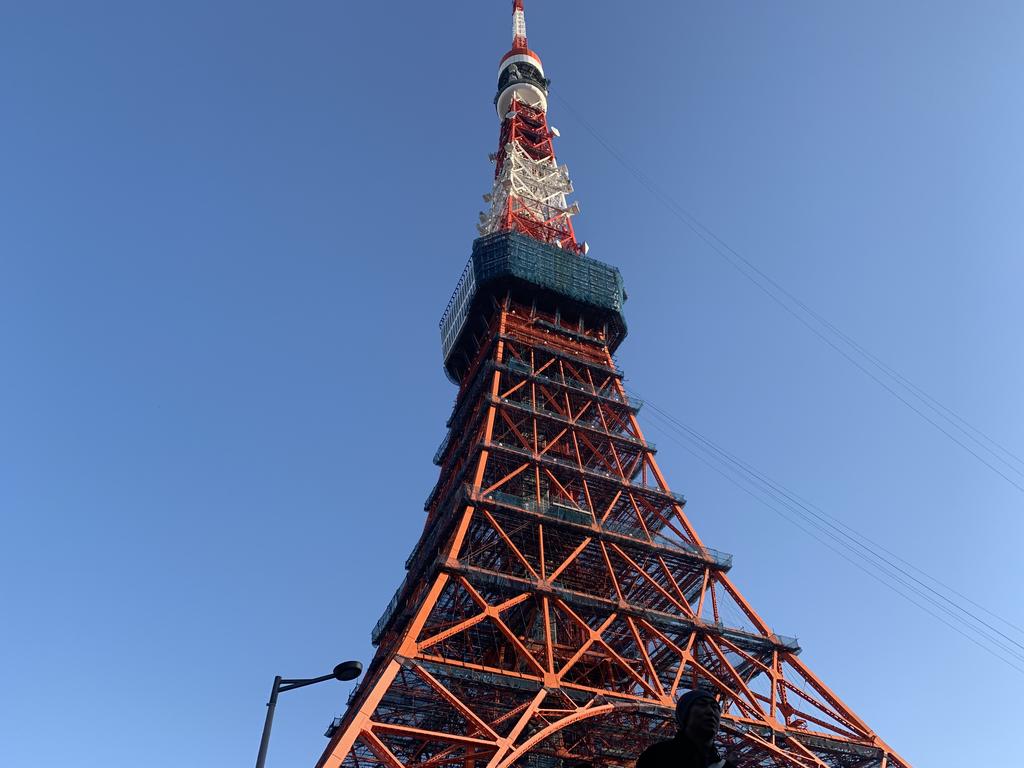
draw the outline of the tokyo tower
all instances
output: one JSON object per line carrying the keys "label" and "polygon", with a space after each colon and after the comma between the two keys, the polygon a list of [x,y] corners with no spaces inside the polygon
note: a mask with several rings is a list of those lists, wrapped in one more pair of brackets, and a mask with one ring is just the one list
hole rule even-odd
{"label": "tokyo tower", "polygon": [[630,766],[649,743],[673,735],[673,702],[684,690],[702,688],[718,697],[723,711],[719,745],[739,766],[791,768],[910,768],[800,660],[797,640],[776,634],[728,579],[732,557],[705,546],[684,512],[685,499],[670,488],[636,419],[641,404],[627,394],[613,354],[626,335],[623,282],[617,269],[590,258],[571,222],[578,209],[567,169],[556,161],[547,115],[548,83],[540,57],[528,48],[523,0],[513,0],[513,47],[500,59],[495,104],[501,125],[493,182],[471,256],[441,321],[444,368],[459,390],[445,438],[435,456],[440,478],[427,500],[424,531],[406,563],[408,574],[371,634],[378,651],[342,718],[328,732],[330,740],[317,768],[472,768]]}

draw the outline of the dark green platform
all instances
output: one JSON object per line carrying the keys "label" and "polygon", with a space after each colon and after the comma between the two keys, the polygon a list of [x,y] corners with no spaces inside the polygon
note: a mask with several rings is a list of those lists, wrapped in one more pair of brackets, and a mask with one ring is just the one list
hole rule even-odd
{"label": "dark green platform", "polygon": [[510,291],[527,296],[542,306],[557,307],[560,312],[578,314],[589,327],[606,326],[612,352],[625,337],[627,329],[622,310],[626,297],[622,277],[618,269],[588,257],[578,255],[514,232],[500,232],[474,240],[471,258],[440,323],[445,367],[450,378],[458,382],[459,370],[473,355],[473,350],[466,348],[467,321],[475,311],[486,308],[492,297]]}

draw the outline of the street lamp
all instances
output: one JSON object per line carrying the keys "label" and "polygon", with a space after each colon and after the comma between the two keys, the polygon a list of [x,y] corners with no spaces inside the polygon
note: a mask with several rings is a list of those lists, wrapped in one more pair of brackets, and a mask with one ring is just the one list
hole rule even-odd
{"label": "street lamp", "polygon": [[275,676],[270,698],[267,704],[268,709],[255,768],[264,768],[265,759],[268,747],[274,713],[279,692],[284,692],[333,679],[341,681],[353,680],[362,673],[362,664],[358,661],[350,660],[338,664],[330,674],[310,679],[284,679],[279,676]]}

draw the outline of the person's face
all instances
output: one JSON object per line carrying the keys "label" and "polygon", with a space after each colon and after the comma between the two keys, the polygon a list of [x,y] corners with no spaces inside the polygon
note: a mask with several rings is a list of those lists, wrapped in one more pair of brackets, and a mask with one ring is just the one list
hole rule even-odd
{"label": "person's face", "polygon": [[688,713],[686,729],[686,734],[692,741],[702,744],[710,743],[717,733],[719,727],[721,711],[717,701],[710,698],[699,698],[691,707]]}

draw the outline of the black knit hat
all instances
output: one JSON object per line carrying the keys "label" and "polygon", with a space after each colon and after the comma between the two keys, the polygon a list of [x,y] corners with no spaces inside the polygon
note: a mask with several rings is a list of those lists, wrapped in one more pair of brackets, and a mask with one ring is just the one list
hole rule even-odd
{"label": "black knit hat", "polygon": [[717,703],[717,699],[709,691],[697,689],[687,691],[677,700],[676,707],[675,718],[678,726],[681,730],[685,727],[689,711],[696,702],[702,699],[709,699]]}

